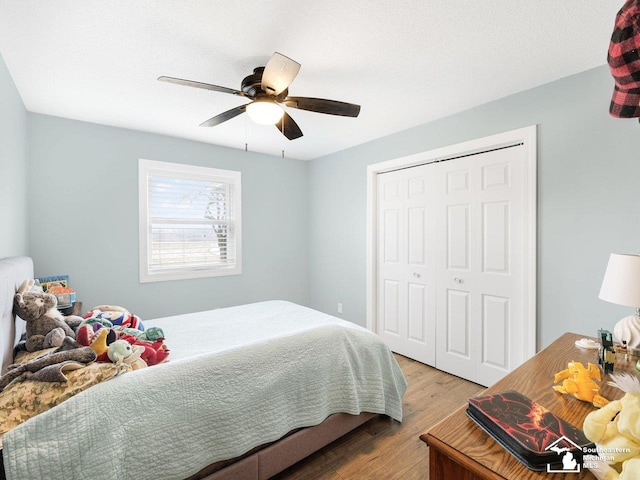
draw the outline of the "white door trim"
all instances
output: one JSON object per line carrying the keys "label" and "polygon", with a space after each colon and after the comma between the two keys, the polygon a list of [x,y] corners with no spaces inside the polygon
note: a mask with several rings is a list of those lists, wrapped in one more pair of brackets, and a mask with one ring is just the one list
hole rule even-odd
{"label": "white door trim", "polygon": [[525,320],[523,346],[527,359],[537,352],[536,292],[537,288],[537,126],[533,125],[527,127],[399,158],[373,164],[367,166],[367,191],[366,282],[366,328],[372,331],[377,332],[376,303],[376,274],[377,270],[376,257],[376,234],[377,230],[376,219],[377,190],[376,175],[380,173],[418,165],[436,162],[459,156],[468,155],[521,143],[524,147],[525,163],[525,196],[531,199],[525,212],[525,249],[528,261],[525,267],[525,310],[528,314]]}

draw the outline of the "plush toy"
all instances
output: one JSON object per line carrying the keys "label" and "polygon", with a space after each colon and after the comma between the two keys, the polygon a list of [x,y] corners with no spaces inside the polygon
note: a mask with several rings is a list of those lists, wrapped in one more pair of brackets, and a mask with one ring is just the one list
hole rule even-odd
{"label": "plush toy", "polygon": [[119,339],[129,342],[131,345],[143,347],[144,351],[141,356],[141,357],[149,367],[161,363],[167,359],[169,354],[169,350],[164,343],[164,338],[160,338],[153,342],[141,340],[134,335],[124,334]]}
{"label": "plush toy", "polygon": [[640,382],[637,377],[627,374],[612,374],[609,384],[618,388],[627,393],[619,400],[613,401],[599,410],[594,411],[587,415],[583,424],[583,430],[586,437],[596,443],[597,468],[589,468],[599,480],[636,480],[640,478]]}
{"label": "plush toy", "polygon": [[554,383],[563,382],[561,386],[553,386],[553,389],[562,394],[573,394],[576,399],[592,403],[597,407],[602,407],[608,403],[607,399],[599,395],[600,387],[592,379],[596,379],[601,382],[600,368],[594,364],[589,363],[586,369],[582,363],[573,361],[568,363],[568,368],[555,374]]}
{"label": "plush toy", "polygon": [[0,377],[0,391],[16,381],[28,379],[50,382],[67,382],[66,372],[80,368],[90,363],[96,359],[96,354],[91,348],[85,347],[78,348],[66,351],[57,351],[41,356],[22,364],[13,364],[8,366],[7,372],[4,376]]}
{"label": "plush toy", "polygon": [[150,327],[142,331],[132,328],[122,328],[120,331],[122,335],[127,334],[132,335],[136,337],[140,340],[150,341],[152,342],[160,339],[165,337],[163,330],[159,327]]}
{"label": "plush toy", "polygon": [[89,346],[96,354],[99,357],[107,352],[109,345],[116,340],[115,332],[112,329],[102,328],[91,334],[85,334],[86,330],[92,327],[86,326],[82,326],[78,333],[78,341],[83,345]]}
{"label": "plush toy", "polygon": [[144,348],[141,346],[132,345],[128,342],[123,340],[116,340],[108,346],[107,350],[105,351],[97,357],[96,361],[102,363],[108,363],[110,362],[119,365],[126,365],[128,369],[135,370],[147,367],[147,364],[141,359],[141,355],[144,353]]}
{"label": "plush toy", "polygon": [[[75,334],[63,315],[57,309],[57,299],[54,295],[31,289],[34,284],[34,280],[25,280],[20,287],[14,297],[14,304],[15,314],[26,322],[26,342],[19,344],[17,348],[33,352],[47,348],[56,347],[62,350],[80,347],[75,341]],[[71,321],[76,322],[78,317],[70,317]]]}
{"label": "plush toy", "polygon": [[99,305],[94,307],[90,310],[97,310],[106,312],[109,311],[114,312],[118,312],[131,313],[125,308],[120,306],[110,305]]}
{"label": "plush toy", "polygon": [[[129,345],[131,350],[131,354],[123,358],[122,363],[127,365],[133,370],[137,370],[148,366],[146,362],[140,357],[144,353],[144,349],[140,346],[134,345]],[[117,352],[113,354],[117,360]],[[110,350],[111,352],[111,345]]]}
{"label": "plush toy", "polygon": [[88,317],[81,322],[80,326],[84,325],[88,325],[92,326],[96,330],[101,327],[112,328],[114,327],[112,322],[105,318],[92,317]]}
{"label": "plush toy", "polygon": [[125,311],[109,310],[105,311],[94,309],[84,315],[84,319],[91,319],[108,320],[114,326],[121,326],[127,328],[134,328],[141,331],[144,331],[144,326],[138,316]]}
{"label": "plush toy", "polygon": [[89,346],[99,355],[106,352],[108,346],[119,338],[116,330],[112,328],[112,324],[106,320],[90,318],[82,323],[78,328],[76,332],[76,340],[80,345]]}
{"label": "plush toy", "polygon": [[123,340],[117,340],[109,346],[107,351],[108,357],[113,363],[117,363],[121,362],[126,358],[131,356],[133,352],[132,349],[132,345],[127,342]]}

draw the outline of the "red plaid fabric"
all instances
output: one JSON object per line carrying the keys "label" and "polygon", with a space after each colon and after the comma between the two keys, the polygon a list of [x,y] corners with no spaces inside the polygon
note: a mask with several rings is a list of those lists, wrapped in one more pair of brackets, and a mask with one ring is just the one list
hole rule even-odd
{"label": "red plaid fabric", "polygon": [[640,0],[627,0],[616,16],[615,26],[609,47],[607,60],[613,77],[615,81],[615,86],[610,107],[610,114],[615,117],[627,118],[640,117]]}

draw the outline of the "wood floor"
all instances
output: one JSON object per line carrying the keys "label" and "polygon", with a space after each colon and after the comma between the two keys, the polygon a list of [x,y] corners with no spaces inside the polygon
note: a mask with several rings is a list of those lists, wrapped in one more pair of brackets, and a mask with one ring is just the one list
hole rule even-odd
{"label": "wood floor", "polygon": [[376,418],[273,478],[283,480],[428,480],[428,447],[419,439],[419,435],[460,406],[466,403],[468,397],[478,394],[484,387],[448,374],[402,356],[395,355],[408,383],[408,389],[403,400],[403,420],[402,424],[387,418]]}

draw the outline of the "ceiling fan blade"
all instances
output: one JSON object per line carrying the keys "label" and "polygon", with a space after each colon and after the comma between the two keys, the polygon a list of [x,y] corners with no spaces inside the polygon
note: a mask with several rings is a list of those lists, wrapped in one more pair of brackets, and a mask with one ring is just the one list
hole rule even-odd
{"label": "ceiling fan blade", "polygon": [[200,124],[201,127],[212,127],[231,119],[243,113],[246,109],[246,105],[241,105],[215,116],[208,120]]}
{"label": "ceiling fan blade", "polygon": [[263,91],[270,95],[278,95],[286,89],[297,75],[301,65],[293,60],[277,52],[275,52],[266,65],[262,75],[261,86]]}
{"label": "ceiling fan blade", "polygon": [[225,93],[248,97],[244,92],[229,88],[205,83],[193,81],[172,77],[161,76],[157,78],[160,81],[199,88],[204,89]]}
{"label": "ceiling fan blade", "polygon": [[275,125],[282,134],[290,140],[293,140],[303,136],[303,134],[300,128],[290,115],[285,112],[283,116]]}
{"label": "ceiling fan blade", "polygon": [[289,96],[282,101],[289,107],[305,110],[321,113],[335,115],[351,117],[358,117],[361,108],[359,105],[332,100],[306,97],[291,97]]}

